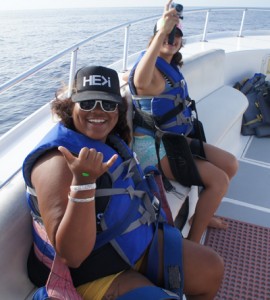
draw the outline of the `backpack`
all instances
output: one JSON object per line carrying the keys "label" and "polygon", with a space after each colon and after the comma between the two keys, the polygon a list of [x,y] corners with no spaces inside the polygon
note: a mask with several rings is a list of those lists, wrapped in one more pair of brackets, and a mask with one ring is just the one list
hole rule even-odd
{"label": "backpack", "polygon": [[233,86],[247,96],[249,104],[246,110],[243,115],[241,130],[242,135],[254,135],[260,137],[270,136],[270,82],[266,81],[266,76],[261,73],[255,73],[251,78],[243,80],[242,83],[238,82]]}

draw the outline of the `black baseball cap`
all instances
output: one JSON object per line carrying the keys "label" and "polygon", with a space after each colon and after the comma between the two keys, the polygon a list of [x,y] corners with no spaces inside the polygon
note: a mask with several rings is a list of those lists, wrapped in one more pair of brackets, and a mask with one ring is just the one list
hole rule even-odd
{"label": "black baseball cap", "polygon": [[121,98],[119,79],[117,72],[114,70],[106,67],[100,66],[91,66],[87,67],[84,67],[78,70],[75,76],[74,81],[74,90],[72,94],[71,98],[73,102],[78,102],[86,100],[103,100],[110,101],[118,103],[122,103],[122,96]]}

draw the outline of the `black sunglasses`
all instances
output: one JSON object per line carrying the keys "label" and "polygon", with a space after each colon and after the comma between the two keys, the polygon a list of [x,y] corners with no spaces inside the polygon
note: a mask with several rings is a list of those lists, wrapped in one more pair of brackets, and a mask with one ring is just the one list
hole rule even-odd
{"label": "black sunglasses", "polygon": [[97,105],[98,102],[101,108],[104,112],[114,112],[116,111],[118,107],[118,103],[113,102],[104,100],[87,100],[79,102],[80,109],[84,111],[91,111],[95,109]]}

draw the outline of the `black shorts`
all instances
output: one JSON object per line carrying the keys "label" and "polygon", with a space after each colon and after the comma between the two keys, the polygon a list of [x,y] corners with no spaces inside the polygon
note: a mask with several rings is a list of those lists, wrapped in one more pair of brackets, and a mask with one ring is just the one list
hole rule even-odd
{"label": "black shorts", "polygon": [[194,157],[202,159],[206,159],[205,156],[203,149],[202,149],[200,141],[197,139],[192,139],[189,145],[191,152]]}
{"label": "black shorts", "polygon": [[196,165],[193,158],[205,159],[202,147],[200,141],[196,139],[191,140],[189,145],[185,136],[180,135],[170,134],[164,134],[162,139],[166,152],[169,162],[171,170],[176,181],[185,186],[190,186],[194,185],[199,186],[204,186],[199,173]]}

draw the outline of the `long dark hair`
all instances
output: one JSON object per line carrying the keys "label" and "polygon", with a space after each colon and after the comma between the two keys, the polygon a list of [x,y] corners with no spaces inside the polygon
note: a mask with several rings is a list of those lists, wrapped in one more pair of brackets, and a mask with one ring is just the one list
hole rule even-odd
{"label": "long dark hair", "polygon": [[[70,97],[63,97],[63,89],[56,92],[55,99],[51,103],[51,109],[53,114],[55,114],[66,127],[75,131],[76,131],[73,120],[72,114],[74,107],[75,103],[72,101]],[[118,121],[115,127],[111,133],[114,134],[118,134],[128,145],[131,141],[131,136],[130,129],[127,122],[127,101],[125,97],[122,97],[122,103],[118,105],[118,110],[119,114]]]}

